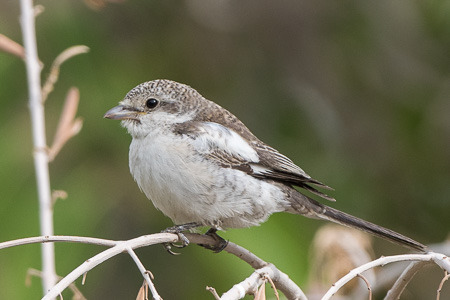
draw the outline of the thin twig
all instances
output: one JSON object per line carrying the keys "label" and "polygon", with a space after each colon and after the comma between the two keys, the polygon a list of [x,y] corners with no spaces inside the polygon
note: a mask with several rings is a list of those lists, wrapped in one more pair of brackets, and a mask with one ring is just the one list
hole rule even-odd
{"label": "thin twig", "polygon": [[[144,236],[126,241],[114,241],[94,238],[70,236],[52,236],[28,238],[0,243],[0,249],[34,243],[63,242],[75,242],[93,244],[106,246],[111,248],[104,251],[91,258],[75,269],[54,286],[43,299],[51,299],[58,296],[69,284],[85,273],[106,260],[125,251],[129,248],[134,249],[160,243],[174,242],[178,242],[178,235],[167,233],[161,233]],[[265,262],[244,248],[230,242],[224,250],[233,254],[251,265],[265,265],[271,270],[272,274],[270,275],[278,289],[283,292],[288,299],[306,299],[306,297],[297,285],[285,274],[271,264]],[[185,233],[191,243],[214,245],[217,241],[209,236],[189,233]]]}
{"label": "thin twig", "polygon": [[[390,288],[393,289],[392,284],[398,280],[404,280],[400,277],[402,277],[406,271],[403,264],[392,264],[382,268],[378,270],[377,275],[377,279],[372,286],[373,293],[375,294],[379,291],[383,291]],[[450,240],[446,240],[441,243],[431,244],[427,245],[429,249],[433,249],[434,252],[443,254],[450,255]],[[388,298],[391,300],[396,298]],[[367,277],[367,273],[365,273],[366,278]],[[415,264],[416,262],[410,263]],[[397,283],[394,284],[397,285]]]}
{"label": "thin twig", "polygon": [[78,46],[73,46],[65,50],[56,57],[51,67],[50,72],[44,85],[42,89],[42,102],[45,102],[48,96],[53,90],[54,86],[58,79],[60,70],[60,66],[66,61],[72,57],[81,54],[85,53],[89,51],[89,47],[82,45],[76,45]]}
{"label": "thin twig", "polygon": [[207,286],[206,289],[208,291],[212,293],[214,298],[216,299],[214,300],[220,300],[220,298],[215,289],[215,288]]}
{"label": "thin twig", "polygon": [[279,295],[276,287],[273,281],[269,276],[265,275],[265,279],[267,279],[271,285],[272,289],[274,290],[274,294],[275,294],[277,300],[279,300]]}
{"label": "thin twig", "polygon": [[[51,202],[50,181],[48,167],[48,158],[46,150],[45,123],[44,106],[43,108],[40,78],[41,69],[37,53],[37,49],[35,27],[35,13],[32,0],[21,0],[21,24],[23,35],[26,58],[25,60],[26,64],[29,93],[29,105],[31,117],[32,131],[34,151],[34,160],[39,200],[39,209],[40,231],[43,236],[53,235],[53,212]],[[42,254],[43,290],[45,294],[55,283],[57,279],[55,268],[54,244],[42,244]]]}
{"label": "thin twig", "polygon": [[361,274],[357,274],[357,277],[361,278],[365,283],[367,287],[369,294],[369,300],[372,300],[372,291],[371,286],[368,280]]}
{"label": "thin twig", "polygon": [[443,286],[446,280],[447,281],[450,277],[450,273],[446,271],[445,270],[445,274],[439,285],[437,292],[437,295],[436,300],[440,300],[440,297]]}
{"label": "thin twig", "polygon": [[[28,238],[0,243],[0,249],[21,245],[35,243],[64,242],[75,242],[93,244],[106,246],[111,248],[98,254],[81,265],[64,278],[46,295],[44,299],[50,299],[57,296],[72,282],[94,267],[112,257],[130,249],[134,249],[160,243],[177,242],[179,237],[175,234],[167,233],[151,234],[126,241],[113,241],[109,240],[92,238],[71,236],[52,236]],[[250,281],[255,282],[261,279],[261,273],[267,273],[277,288],[284,293],[288,299],[306,299],[306,297],[300,289],[290,280],[288,276],[280,271],[273,265],[262,260],[247,250],[235,244],[230,242],[224,250],[225,251],[233,254],[251,265],[262,265],[264,266],[251,275],[255,278]],[[369,269],[395,262],[408,261],[434,262],[442,268],[450,273],[450,258],[443,254],[430,252],[421,254],[411,254],[382,257],[369,263],[363,265],[351,271],[337,282],[327,293],[322,299],[324,300],[328,299],[344,285],[359,274]],[[190,233],[185,233],[186,237],[194,244],[205,244],[214,246],[217,241],[209,236]],[[246,290],[241,287],[241,293]]]}
{"label": "thin twig", "polygon": [[[30,286],[31,284],[31,277],[34,276],[42,278],[42,272],[38,270],[31,268],[30,267],[27,271],[26,282],[26,286]],[[74,295],[72,299],[83,300],[87,300],[81,292],[76,286],[75,283],[71,283],[68,288],[71,290]],[[58,276],[58,279],[60,279],[63,277]],[[62,297],[62,296],[63,295],[59,296]]]}
{"label": "thin twig", "polygon": [[[236,256],[247,263],[254,269],[259,269],[269,264],[248,250],[234,243],[229,242],[227,246],[224,250],[225,251]],[[197,244],[206,244],[214,246],[217,241],[211,237],[204,235],[195,234],[191,233],[185,233],[185,237],[186,236],[190,242]]]}
{"label": "thin twig", "polygon": [[152,294],[154,300],[162,300],[161,296],[158,293],[149,275],[150,272],[146,270],[146,269],[142,263],[133,250],[129,247],[126,250],[130,256],[131,256],[138,268],[141,272],[141,274],[144,278]]}
{"label": "thin twig", "polygon": [[378,266],[382,266],[390,263],[402,261],[433,261],[444,269],[450,271],[450,259],[446,256],[442,254],[431,252],[421,254],[412,254],[398,255],[386,257],[382,257],[373,261],[358,267],[352,270],[346,275],[336,282],[328,291],[321,300],[328,300],[342,287],[349,281],[354,278],[359,274],[367,270]]}
{"label": "thin twig", "polygon": [[[248,250],[236,244],[229,242],[227,246],[224,250],[229,253],[234,255],[248,264],[255,269],[260,269],[268,266],[273,269],[274,273],[271,277],[275,283],[278,289],[289,299],[306,299],[306,297],[302,290],[289,278],[289,276],[277,269],[276,266],[266,262]],[[214,245],[218,242],[209,236],[189,233],[186,233],[185,235],[191,243],[199,244],[203,244]]]}
{"label": "thin twig", "polygon": [[429,252],[428,254],[432,255],[433,262],[434,262],[438,265],[443,269],[450,273],[450,259],[447,255],[439,253]]}
{"label": "thin twig", "polygon": [[427,261],[423,261],[417,262],[417,261],[409,264],[408,266],[401,274],[397,279],[392,287],[388,292],[383,300],[395,300],[399,299],[406,287],[418,271],[426,265],[432,263]]}
{"label": "thin twig", "polygon": [[229,300],[240,299],[244,298],[248,294],[253,294],[262,283],[264,283],[260,273],[273,273],[269,267],[263,267],[263,268],[256,270],[248,277],[244,280],[239,283],[235,284],[232,288],[222,295],[221,300]]}
{"label": "thin twig", "polygon": [[117,245],[118,241],[103,239],[87,237],[73,236],[41,236],[37,237],[33,237],[14,240],[0,243],[0,250],[13,247],[24,245],[40,243],[45,244],[43,243],[66,242],[89,244],[111,247]]}
{"label": "thin twig", "polygon": [[305,300],[307,299],[306,295],[302,292],[298,286],[289,279],[287,275],[283,273],[279,270],[272,264],[268,263],[265,267],[258,269],[251,275],[240,283],[236,284],[228,291],[222,295],[221,300],[228,300],[241,299],[247,294],[251,294],[264,282],[262,274],[265,274],[272,279],[276,287],[282,291],[288,299],[297,300]]}
{"label": "thin twig", "polygon": [[177,242],[179,237],[175,234],[167,233],[160,233],[156,234],[148,235],[125,241],[116,242],[114,246],[102,252],[87,260],[71,272],[60,281],[44,296],[43,300],[47,300],[52,299],[58,295],[71,283],[88,271],[107,260],[130,249],[134,249],[155,244]]}

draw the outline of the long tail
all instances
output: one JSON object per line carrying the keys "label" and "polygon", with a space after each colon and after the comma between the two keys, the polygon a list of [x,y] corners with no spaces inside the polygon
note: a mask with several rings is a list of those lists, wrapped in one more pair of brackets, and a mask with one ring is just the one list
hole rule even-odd
{"label": "long tail", "polygon": [[426,252],[427,247],[424,245],[410,238],[391,230],[353,216],[322,204],[298,192],[291,194],[293,199],[292,206],[294,213],[301,214],[309,217],[327,220],[356,229],[361,230],[390,241],[407,247],[417,251]]}

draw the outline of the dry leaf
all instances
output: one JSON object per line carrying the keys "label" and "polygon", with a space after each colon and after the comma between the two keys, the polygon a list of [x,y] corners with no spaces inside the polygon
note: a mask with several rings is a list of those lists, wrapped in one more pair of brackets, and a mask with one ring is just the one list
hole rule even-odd
{"label": "dry leaf", "polygon": [[[315,237],[310,251],[312,255],[311,260],[312,263],[311,268],[310,289],[318,293],[328,290],[329,286],[345,275],[354,268],[372,260],[374,256],[370,236],[362,232],[352,229],[333,224],[328,224],[318,230]],[[356,280],[352,280],[340,290],[340,295],[349,295],[358,290],[359,282]],[[369,281],[374,281],[375,275],[372,269],[365,274]]]}
{"label": "dry leaf", "polygon": [[266,300],[265,289],[265,281],[259,288],[259,289],[255,294],[255,298],[253,299],[258,300]]}
{"label": "dry leaf", "polygon": [[0,34],[0,50],[6,53],[8,53],[13,55],[22,59],[25,59],[25,50],[22,45],[21,45],[2,34]]}
{"label": "dry leaf", "polygon": [[121,3],[126,1],[124,0],[85,0],[85,2],[90,8],[98,10],[98,9],[102,9],[105,5],[106,7],[107,2],[114,3]]}
{"label": "dry leaf", "polygon": [[66,97],[65,103],[63,108],[58,126],[54,137],[52,146],[50,148],[48,153],[49,161],[53,161],[56,156],[68,140],[77,134],[78,134],[82,127],[82,119],[80,118],[75,119],[79,101],[79,91],[76,87],[72,87],[69,91]]}
{"label": "dry leaf", "polygon": [[144,282],[140,289],[139,290],[136,300],[148,300],[148,286],[146,282],[144,280]]}
{"label": "dry leaf", "polygon": [[53,192],[52,190],[51,199],[53,205],[54,205],[58,199],[66,199],[68,196],[67,192],[63,190],[54,190]]}
{"label": "dry leaf", "polygon": [[267,275],[265,275],[264,278],[268,281],[269,281],[270,284],[273,290],[277,300],[279,300],[279,295],[276,287],[272,279]]}

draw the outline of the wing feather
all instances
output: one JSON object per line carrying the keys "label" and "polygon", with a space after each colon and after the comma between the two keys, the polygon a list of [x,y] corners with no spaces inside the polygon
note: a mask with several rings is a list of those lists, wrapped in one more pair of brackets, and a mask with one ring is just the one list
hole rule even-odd
{"label": "wing feather", "polygon": [[[175,131],[176,133],[187,136],[192,139],[192,145],[208,159],[223,167],[237,169],[247,173],[250,175],[260,179],[272,180],[303,188],[327,200],[335,201],[333,198],[323,193],[310,185],[312,184],[322,188],[331,189],[331,188],[312,178],[305,172],[287,157],[258,139],[245,127],[239,126],[239,130],[234,130],[233,126],[226,126],[215,122],[205,121],[190,121],[177,125]],[[236,121],[231,124],[236,124]]]}

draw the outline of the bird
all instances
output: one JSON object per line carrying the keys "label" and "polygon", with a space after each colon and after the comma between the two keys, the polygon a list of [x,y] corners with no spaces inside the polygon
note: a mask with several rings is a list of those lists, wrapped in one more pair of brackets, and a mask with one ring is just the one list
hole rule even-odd
{"label": "bird", "polygon": [[167,230],[178,234],[184,245],[190,243],[181,232],[196,227],[210,227],[209,233],[214,234],[219,230],[230,228],[244,228],[259,225],[267,220],[272,213],[283,212],[301,215],[311,218],[325,220],[361,230],[420,252],[426,251],[426,246],[399,233],[343,212],[317,201],[313,197],[334,201],[336,200],[322,191],[332,189],[310,176],[289,158],[259,139],[231,112],[204,97],[188,85],[165,79],[143,82],[130,90],[119,104],[106,112],[104,118],[118,120],[132,137],[129,152],[129,165],[130,171],[142,192],[152,201],[154,206],[173,221],[175,225]]}

